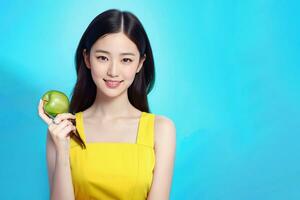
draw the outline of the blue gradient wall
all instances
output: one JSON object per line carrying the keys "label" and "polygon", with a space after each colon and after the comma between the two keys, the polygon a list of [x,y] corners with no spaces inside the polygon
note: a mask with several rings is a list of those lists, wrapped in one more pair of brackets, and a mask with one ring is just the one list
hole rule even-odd
{"label": "blue gradient wall", "polygon": [[177,128],[177,149],[171,199],[222,200],[293,200],[300,199],[299,187],[300,183],[300,125],[299,86],[300,44],[299,1],[252,0],[238,1],[229,0],[201,1],[67,1],[14,1],[1,1],[0,28],[1,35],[0,62],[0,100],[1,110],[0,181],[1,199],[48,199],[49,195],[46,160],[46,133],[47,127],[38,116],[37,109],[39,99],[44,92],[50,89],[58,89],[70,95],[75,82],[74,53],[80,38],[90,21],[98,14],[106,9],[113,8],[132,11],[140,18],[149,36],[153,49],[157,74],[156,85],[149,96],[152,113],[166,116],[174,120]]}

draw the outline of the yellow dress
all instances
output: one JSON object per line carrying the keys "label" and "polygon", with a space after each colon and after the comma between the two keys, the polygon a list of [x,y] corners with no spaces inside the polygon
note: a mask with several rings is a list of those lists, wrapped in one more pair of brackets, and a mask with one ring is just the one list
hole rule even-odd
{"label": "yellow dress", "polygon": [[154,114],[146,112],[142,112],[139,123],[136,143],[104,142],[98,142],[86,143],[83,120],[81,111],[75,114],[76,118],[76,127],[87,148],[83,148],[71,138],[70,143],[70,163],[74,192],[76,200],[142,200],[146,199],[151,187],[155,163],[154,140]]}

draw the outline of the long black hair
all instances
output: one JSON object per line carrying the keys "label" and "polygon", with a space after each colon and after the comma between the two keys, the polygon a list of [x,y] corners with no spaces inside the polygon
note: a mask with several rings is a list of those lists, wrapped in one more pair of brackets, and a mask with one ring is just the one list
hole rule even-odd
{"label": "long black hair", "polygon": [[[71,95],[71,99],[70,103],[69,112],[74,114],[78,112],[83,111],[92,105],[96,96],[96,86],[92,78],[91,71],[86,66],[83,55],[83,50],[86,49],[86,51],[89,55],[92,46],[100,37],[106,34],[113,33],[123,32],[130,40],[134,42],[138,49],[141,57],[146,53],[146,58],[140,71],[136,74],[133,82],[128,89],[128,97],[131,104],[138,109],[145,112],[150,112],[147,96],[153,88],[155,80],[155,71],[152,51],[148,37],[143,26],[137,17],[133,13],[126,11],[122,11],[115,9],[109,9],[96,16],[91,22],[83,34],[78,45],[75,56],[75,64],[77,76],[77,80]],[[84,143],[81,140],[80,143]]]}

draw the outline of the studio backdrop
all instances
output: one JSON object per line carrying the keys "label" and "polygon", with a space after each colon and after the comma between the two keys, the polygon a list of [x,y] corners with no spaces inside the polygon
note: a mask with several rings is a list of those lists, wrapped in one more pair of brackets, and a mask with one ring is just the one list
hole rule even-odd
{"label": "studio backdrop", "polygon": [[151,42],[155,64],[156,76],[154,88],[148,96],[151,111],[156,114],[166,116],[173,120],[176,126],[176,157],[171,194],[171,200],[300,200],[300,124],[300,75],[300,28],[299,1],[262,0],[251,0],[237,1],[230,0],[174,1],[119,1],[33,1],[10,0],[0,2],[0,45],[0,106],[1,139],[0,152],[0,182],[1,200],[17,199],[44,200],[49,199],[49,190],[46,160],[46,138],[47,126],[38,115],[38,102],[42,95],[50,89],[60,90],[70,96],[76,80],[76,74],[74,62],[75,51],[81,36],[91,20],[98,14],[110,8],[130,11],[139,17],[142,22]]}

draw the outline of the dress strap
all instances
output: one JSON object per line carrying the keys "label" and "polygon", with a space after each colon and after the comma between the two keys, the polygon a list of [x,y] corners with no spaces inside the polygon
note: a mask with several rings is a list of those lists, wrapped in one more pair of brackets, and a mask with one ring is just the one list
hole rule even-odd
{"label": "dress strap", "polygon": [[153,113],[143,112],[143,117],[142,115],[141,120],[139,126],[139,131],[138,135],[137,144],[140,144],[148,146],[152,148],[153,148],[154,144],[154,122],[155,116]]}

